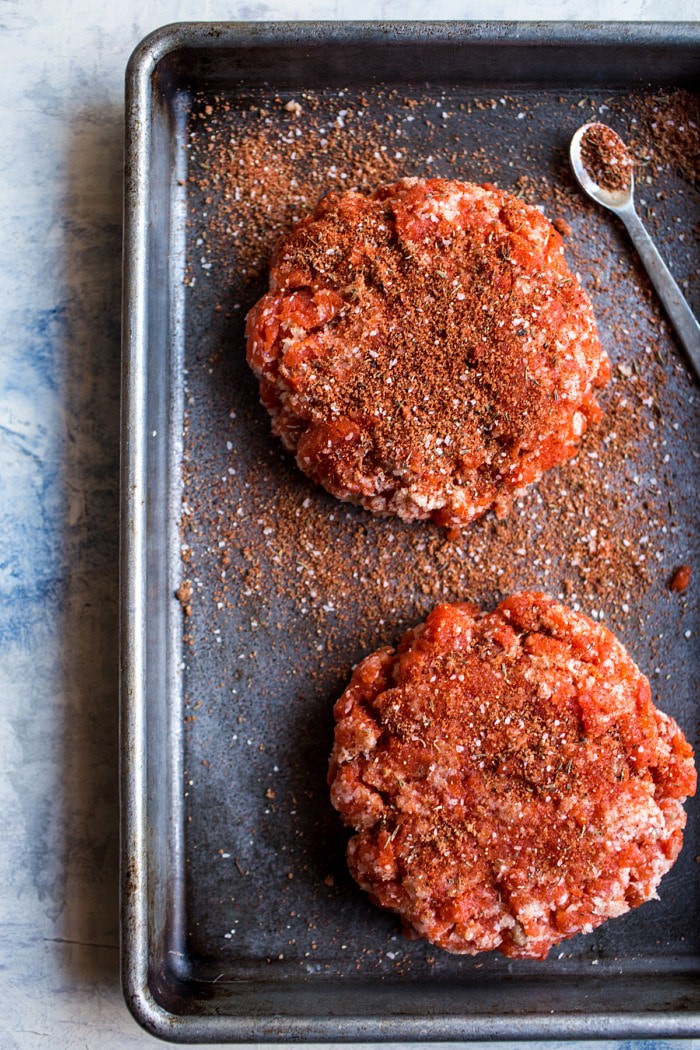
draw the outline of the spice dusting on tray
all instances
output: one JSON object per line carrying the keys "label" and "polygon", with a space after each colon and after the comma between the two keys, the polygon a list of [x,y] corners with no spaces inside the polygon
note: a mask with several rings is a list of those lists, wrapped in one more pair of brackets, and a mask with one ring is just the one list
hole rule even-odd
{"label": "spice dusting on tray", "polygon": [[[216,600],[226,602],[243,574],[249,597],[267,604],[269,593],[282,594],[320,626],[335,631],[359,594],[374,604],[380,619],[399,624],[426,613],[434,599],[504,593],[516,586],[542,586],[579,606],[624,623],[638,604],[636,597],[666,572],[666,543],[675,527],[675,511],[663,492],[672,490],[660,427],[665,370],[663,325],[646,288],[632,271],[610,273],[611,289],[600,282],[609,246],[582,252],[587,224],[597,220],[576,195],[562,163],[559,181],[512,174],[511,190],[579,233],[566,243],[591,292],[603,332],[623,358],[604,397],[604,421],[587,436],[587,449],[520,499],[506,523],[489,516],[460,543],[450,543],[433,528],[374,521],[361,512],[330,505],[323,495],[297,477],[291,460],[278,454],[272,438],[264,453],[220,481],[201,476],[191,431],[186,469],[186,530],[210,539],[231,571],[215,584]],[[258,296],[276,241],[330,189],[369,191],[377,184],[426,170],[450,171],[460,178],[495,177],[490,157],[476,143],[471,154],[453,151],[427,106],[386,91],[380,98],[299,96],[293,100],[303,107],[303,119],[280,98],[276,109],[252,105],[238,111],[225,99],[197,118],[206,127],[193,132],[190,182],[195,205],[206,213],[201,235],[202,264],[192,258],[187,281],[210,282],[212,269],[218,272],[219,345],[212,349],[211,367],[218,372],[243,366],[243,318]],[[231,429],[232,437],[244,413],[265,419],[248,390]],[[459,105],[477,118],[502,102],[477,99]],[[419,119],[423,125],[422,155],[408,147]],[[224,405],[234,384],[217,382],[213,395]],[[363,621],[356,637],[370,642],[379,636]],[[640,308],[634,317],[625,305],[630,295],[638,295]],[[235,443],[230,458],[234,465],[242,450]],[[332,613],[320,598],[330,590]],[[635,467],[640,450],[648,462]],[[384,121],[377,116],[391,104]]]}
{"label": "spice dusting on tray", "polygon": [[692,570],[690,565],[685,564],[678,567],[674,572],[670,580],[669,585],[670,590],[679,593],[684,593],[687,589],[691,580]]}
{"label": "spice dusting on tray", "polygon": [[[247,905],[241,909],[233,952],[246,926],[281,951],[302,968],[330,944],[325,971],[347,942],[337,903],[353,908],[340,868],[321,871],[314,845],[321,833],[336,834],[322,784],[309,781],[309,768],[323,769],[329,740],[318,731],[353,662],[420,622],[439,601],[475,600],[488,609],[512,590],[539,589],[617,630],[650,678],[653,692],[666,694],[680,667],[669,660],[675,638],[691,652],[688,591],[668,591],[674,568],[697,558],[696,539],[689,530],[696,395],[670,345],[668,330],[644,277],[612,228],[581,198],[551,140],[553,122],[579,127],[582,115],[593,121],[609,99],[492,97],[408,96],[381,87],[366,91],[201,99],[192,116],[188,165],[188,317],[182,546],[188,645],[184,649],[188,761],[199,768],[190,799],[234,767],[246,769],[244,788],[252,817],[235,849],[218,840],[245,873],[264,863],[270,881],[261,886],[261,913],[275,913],[263,930]],[[361,508],[339,503],[303,476],[273,436],[245,357],[244,317],[265,291],[269,262],[278,240],[328,192],[371,191],[405,176],[494,183],[542,211],[564,233],[568,264],[592,298],[603,346],[612,360],[612,379],[599,398],[605,413],[575,458],[549,472],[514,503],[508,518],[498,520],[491,510],[452,541],[434,524],[377,518]],[[625,132],[645,179],[659,176],[661,191],[678,171],[652,137],[652,101],[632,96],[610,115]],[[378,949],[364,940],[353,961],[378,972],[417,965],[425,953]],[[201,909],[229,929],[232,887],[222,867],[220,904],[208,896]],[[197,842],[207,841],[207,818],[193,805],[189,812]],[[292,911],[308,920],[310,933],[282,933]],[[518,148],[509,129],[495,151],[493,127],[517,128]],[[192,886],[206,861],[192,853]],[[656,222],[667,221],[662,200]],[[629,127],[626,112],[640,114]]]}

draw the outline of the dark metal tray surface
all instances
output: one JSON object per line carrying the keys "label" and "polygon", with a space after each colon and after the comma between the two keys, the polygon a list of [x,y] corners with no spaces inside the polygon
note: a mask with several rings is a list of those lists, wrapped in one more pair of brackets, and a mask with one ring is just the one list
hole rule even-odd
{"label": "dark metal tray surface", "polygon": [[[685,850],[654,903],[561,946],[545,963],[513,962],[495,954],[460,959],[400,936],[395,918],[376,910],[346,875],[345,834],[328,801],[325,775],[332,734],[331,706],[355,661],[430,609],[434,599],[409,600],[396,563],[395,613],[390,628],[373,623],[359,584],[349,615],[334,621],[322,642],[292,592],[297,556],[288,550],[290,588],[245,598],[251,559],[232,558],[225,601],[212,600],[221,579],[220,545],[212,528],[182,530],[183,456],[203,507],[187,508],[191,518],[217,518],[214,478],[227,477],[230,506],[250,520],[285,487],[312,516],[337,514],[339,545],[361,529],[369,549],[381,550],[416,532],[336,503],[305,480],[277,446],[244,359],[243,316],[264,286],[264,258],[256,278],[198,265],[207,229],[207,191],[189,181],[192,147],[207,130],[195,111],[227,102],[234,154],[245,133],[236,113],[270,108],[305,92],[320,113],[338,111],[338,92],[382,123],[409,101],[415,114],[405,174],[421,173],[438,136],[458,144],[457,177],[478,177],[487,157],[487,178],[512,189],[519,174],[557,181],[581,97],[584,116],[612,108],[633,130],[643,95],[691,85],[698,70],[698,30],[682,25],[310,24],[280,25],[179,24],[155,32],[137,48],[128,69],[123,411],[122,628],[123,977],[126,999],[137,1020],[157,1034],[177,1041],[309,1040],[433,1040],[689,1036],[700,1033],[697,987],[699,934],[693,889],[697,840],[697,805],[690,804]],[[697,395],[624,236],[611,219],[588,206],[588,237],[576,257],[600,318],[602,339],[624,378],[648,333],[667,374],[654,426],[640,422],[639,458],[621,478],[623,500],[664,499],[672,519],[647,526],[664,562],[609,620],[652,679],[659,703],[692,735],[696,725],[698,602],[671,596],[662,579],[669,566],[698,559]],[[697,220],[697,196],[671,171],[653,185],[656,203],[647,216],[673,269],[689,274],[689,240],[670,235]],[[542,500],[532,494],[533,549],[513,552],[513,585],[556,589],[567,568],[535,557]],[[664,477],[650,479],[644,450],[658,440],[665,448]],[[185,618],[175,593],[186,574],[196,581],[192,618]],[[437,98],[452,117],[427,131],[427,109]],[[468,597],[493,603],[500,589],[494,584]],[[643,516],[637,515],[629,540],[643,545]],[[444,149],[431,171],[451,175]],[[615,341],[628,318],[632,335],[626,346]],[[318,602],[339,600],[331,586]],[[605,267],[624,272],[615,283]]]}

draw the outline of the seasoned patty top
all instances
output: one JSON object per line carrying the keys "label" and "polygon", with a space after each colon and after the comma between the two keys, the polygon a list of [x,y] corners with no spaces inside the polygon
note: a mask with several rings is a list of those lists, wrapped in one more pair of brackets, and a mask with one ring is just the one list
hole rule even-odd
{"label": "seasoned patty top", "polygon": [[649,898],[680,849],[685,818],[678,802],[696,790],[692,751],[676,724],[652,704],[649,683],[608,629],[542,595],[524,593],[505,600],[494,613],[481,614],[471,605],[439,606],[418,629],[408,632],[396,651],[383,649],[361,662],[335,709],[337,725],[330,775],[333,801],[347,823],[360,832],[350,843],[349,859],[355,878],[385,906],[397,909],[412,927],[449,950],[470,952],[496,946],[507,954],[541,956],[562,937],[589,929]]}
{"label": "seasoned patty top", "polygon": [[526,484],[548,466],[569,455],[596,409],[592,388],[608,381],[608,362],[600,346],[589,301],[564,261],[561,237],[539,211],[495,187],[439,180],[407,179],[367,195],[330,193],[282,242],[271,266],[270,290],[249,315],[249,360],[263,382],[263,399],[277,419],[277,429],[297,453],[301,466],[340,496],[390,499],[408,488],[415,510],[468,520],[494,502],[498,488]]}

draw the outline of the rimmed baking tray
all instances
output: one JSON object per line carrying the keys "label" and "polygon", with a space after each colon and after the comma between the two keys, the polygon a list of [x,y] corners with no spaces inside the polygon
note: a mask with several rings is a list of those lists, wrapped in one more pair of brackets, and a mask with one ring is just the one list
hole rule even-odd
{"label": "rimmed baking tray", "polygon": [[[314,1040],[432,1040],[690,1036],[699,1034],[697,925],[694,892],[696,811],[692,809],[684,854],[663,884],[662,900],[573,942],[542,965],[493,957],[453,958],[399,937],[394,919],[375,911],[344,875],[344,835],[328,805],[324,777],[331,732],[330,704],[367,639],[345,619],[321,645],[290,590],[269,584],[258,619],[252,618],[245,573],[256,568],[254,551],[230,571],[226,601],[205,601],[220,566],[206,527],[183,541],[183,460],[197,472],[196,492],[216,502],[207,480],[227,472],[226,441],[238,466],[229,499],[251,520],[280,483],[296,485],[301,506],[327,516],[338,508],[280,457],[243,358],[241,319],[261,285],[244,281],[225,327],[217,321],[227,289],[197,250],[207,223],[207,195],[192,175],[189,146],[207,131],[196,119],[207,98],[265,116],[269,107],[303,95],[338,111],[338,93],[361,94],[383,120],[394,105],[439,99],[454,120],[429,136],[449,135],[468,153],[471,140],[495,165],[520,156],[520,100],[537,108],[524,167],[545,165],[553,138],[560,163],[566,136],[549,111],[581,97],[609,108],[623,92],[691,87],[700,68],[698,28],[676,24],[299,24],[180,24],[159,29],[137,48],[128,67],[124,274],[121,604],[122,962],[125,999],[138,1021],[155,1034],[177,1041]],[[657,523],[668,564],[698,556],[695,502],[699,469],[687,437],[697,425],[697,401],[670,336],[633,273],[630,300],[607,304],[619,320],[632,304],[655,329],[654,348],[669,373],[663,397],[674,403],[674,424],[648,420],[664,432],[671,527]],[[649,661],[631,614],[653,626],[662,704],[692,732],[696,715],[697,653],[687,642],[699,630],[693,601],[672,604],[665,587],[645,585],[628,620],[618,609],[623,637],[644,667]],[[362,511],[348,510],[338,530],[361,529],[375,547],[395,538],[391,523],[372,523]],[[193,617],[183,626],[183,548],[196,586]],[[627,255],[626,241],[600,217],[605,251]],[[667,237],[663,250],[682,272],[687,260],[677,239]],[[683,199],[668,221],[692,222],[693,198]],[[412,142],[412,171],[429,162],[420,135]],[[355,617],[358,626],[369,620],[358,589]],[[263,476],[255,493],[241,480],[252,472]],[[295,551],[285,550],[290,576],[297,570]],[[602,332],[615,359],[612,324]],[[606,301],[605,273],[596,306]]]}

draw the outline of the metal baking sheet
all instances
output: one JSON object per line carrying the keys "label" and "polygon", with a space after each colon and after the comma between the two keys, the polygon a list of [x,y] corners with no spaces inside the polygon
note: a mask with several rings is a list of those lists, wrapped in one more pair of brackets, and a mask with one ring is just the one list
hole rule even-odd
{"label": "metal baking sheet", "polygon": [[[241,113],[272,122],[286,99],[304,97],[322,118],[364,102],[365,119],[387,126],[415,113],[403,173],[456,174],[518,190],[517,178],[561,180],[566,142],[580,114],[611,112],[633,131],[641,100],[691,86],[700,68],[698,28],[678,24],[182,24],[161,29],[140,44],[128,68],[124,280],[121,712],[123,979],[126,1001],[139,1022],[158,1035],[177,1041],[316,1040],[433,1040],[694,1036],[698,1034],[697,804],[690,804],[685,850],[661,887],[661,900],[562,945],[545,963],[508,960],[496,954],[456,958],[400,936],[396,919],[375,909],[344,872],[345,834],[328,802],[325,774],[332,733],[331,706],[356,659],[418,618],[436,599],[421,592],[402,558],[415,547],[417,531],[337,504],[305,480],[277,446],[244,359],[242,318],[263,287],[266,258],[219,269],[206,260],[211,197],[193,167],[212,125],[200,117],[225,107],[233,159],[245,137]],[[681,602],[664,585],[672,565],[689,561],[698,569],[698,397],[621,230],[582,201],[588,224],[576,262],[591,293],[620,385],[602,395],[624,421],[625,383],[635,392],[630,357],[666,375],[653,391],[658,403],[638,406],[640,461],[619,466],[622,501],[639,507],[628,540],[660,556],[624,605],[600,608],[652,679],[656,698],[693,738],[697,721],[698,611],[692,588]],[[324,577],[317,603],[328,606],[328,630],[320,632],[293,588],[300,554],[287,544],[274,554],[261,534],[281,492],[308,515],[307,535],[335,515],[338,548],[357,542],[394,558],[386,626],[363,607],[363,586],[339,591]],[[670,169],[643,183],[648,220],[670,263],[696,296],[689,254],[698,195]],[[532,546],[514,548],[508,578],[513,586],[552,585],[567,573],[547,555],[541,498],[534,491],[519,518],[532,516]],[[220,524],[237,515],[261,535],[251,552]],[[489,552],[488,526],[478,522],[463,546]],[[493,603],[505,585],[495,581],[467,597]],[[186,576],[193,581],[192,617],[182,616],[188,597],[175,595]],[[449,551],[445,557],[445,597],[456,596]],[[221,548],[234,551],[222,586]],[[345,615],[334,616],[333,601],[346,600]],[[450,118],[428,119],[427,105]]]}

